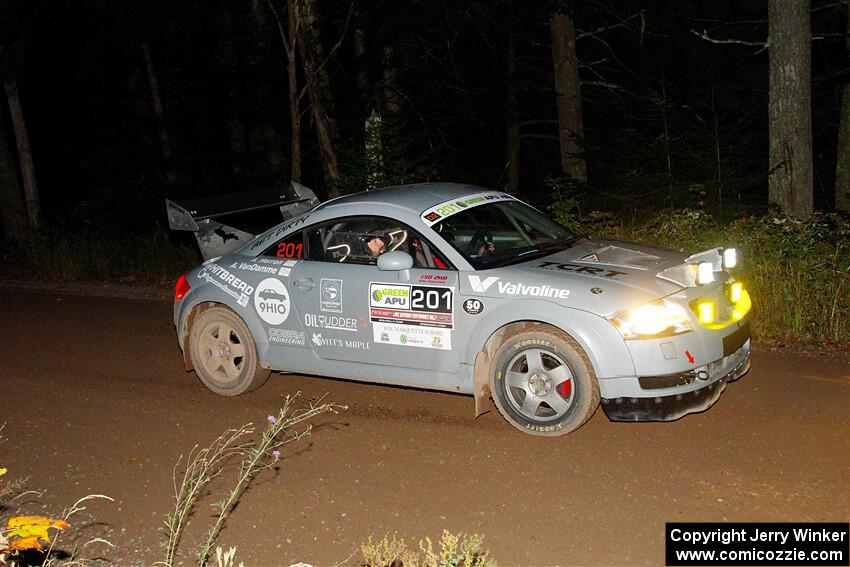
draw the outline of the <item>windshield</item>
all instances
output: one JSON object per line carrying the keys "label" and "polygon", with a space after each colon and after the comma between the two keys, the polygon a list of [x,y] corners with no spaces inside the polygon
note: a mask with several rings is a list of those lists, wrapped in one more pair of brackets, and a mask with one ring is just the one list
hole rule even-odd
{"label": "windshield", "polygon": [[452,215],[437,223],[432,227],[477,270],[497,267],[525,261],[550,254],[569,247],[574,237],[570,232],[535,209],[521,202],[512,200],[472,207]]}

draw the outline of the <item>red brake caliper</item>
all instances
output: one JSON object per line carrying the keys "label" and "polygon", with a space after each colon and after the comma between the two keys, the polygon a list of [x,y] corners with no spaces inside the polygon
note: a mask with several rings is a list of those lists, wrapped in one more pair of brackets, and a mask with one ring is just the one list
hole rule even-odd
{"label": "red brake caliper", "polygon": [[571,390],[571,380],[568,379],[561,383],[557,385],[556,390],[558,394],[565,398],[569,397]]}

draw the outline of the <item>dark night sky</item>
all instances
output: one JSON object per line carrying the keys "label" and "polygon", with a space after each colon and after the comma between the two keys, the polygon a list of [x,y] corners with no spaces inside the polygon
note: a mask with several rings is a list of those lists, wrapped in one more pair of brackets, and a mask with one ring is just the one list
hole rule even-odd
{"label": "dark night sky", "polygon": [[[244,190],[288,181],[289,132],[285,57],[274,20],[265,3],[188,0],[176,2],[38,1],[2,1],[3,72],[17,76],[33,146],[35,167],[48,220],[55,224],[115,221],[129,210],[140,223],[162,222],[162,199]],[[701,183],[711,196],[718,191],[716,145],[720,145],[722,190],[741,212],[764,208],[767,185],[767,51],[752,46],[708,43],[691,32],[706,29],[712,37],[758,42],[767,38],[767,2],[693,2],[576,2],[572,12],[579,32],[611,26],[632,16],[625,24],[578,41],[590,185],[580,195],[587,206],[621,210],[640,209],[657,189],[673,182],[677,204],[688,204],[690,187]],[[505,59],[508,29],[515,33],[523,133],[522,182],[527,198],[544,205],[549,198],[544,180],[559,168],[547,4],[530,2],[365,2],[355,5],[335,0],[320,3],[323,39],[327,48],[345,35],[329,64],[340,131],[340,163],[353,191],[358,188],[363,119],[380,94],[381,48],[391,47],[403,104],[397,120],[388,128],[385,141],[387,165],[398,180],[444,179],[498,185],[504,165],[506,85]],[[842,36],[847,15],[828,1],[813,2],[813,98],[816,206],[827,207],[832,200],[839,83],[847,70]],[[175,182],[167,185],[141,49],[142,42],[150,44],[174,154]],[[303,118],[304,183],[322,192],[321,166],[308,113]],[[358,91],[353,36],[355,25],[365,30],[372,97],[365,102]],[[668,153],[672,167],[672,181],[667,173]]]}

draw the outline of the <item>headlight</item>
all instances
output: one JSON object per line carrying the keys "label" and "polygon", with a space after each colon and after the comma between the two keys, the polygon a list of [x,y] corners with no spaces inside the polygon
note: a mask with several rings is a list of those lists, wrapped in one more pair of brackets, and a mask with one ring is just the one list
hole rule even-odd
{"label": "headlight", "polygon": [[714,275],[714,265],[710,262],[702,262],[698,264],[698,276],[697,280],[698,284],[705,284],[713,282],[715,280]]}
{"label": "headlight", "polygon": [[608,318],[618,329],[626,339],[645,338],[654,338],[674,335],[690,331],[692,327],[686,310],[678,304],[666,301],[657,301],[621,311],[614,314]]}

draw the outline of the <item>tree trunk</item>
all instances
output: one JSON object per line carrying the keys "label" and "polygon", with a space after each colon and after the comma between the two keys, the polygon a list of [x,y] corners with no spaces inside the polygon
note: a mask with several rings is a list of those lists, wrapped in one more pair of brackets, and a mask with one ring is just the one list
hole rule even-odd
{"label": "tree trunk", "polygon": [[24,201],[30,229],[38,229],[41,224],[41,207],[28,134],[15,77],[9,76],[5,83],[5,88],[13,127],[17,143],[19,166],[23,183]]}
{"label": "tree trunk", "polygon": [[152,59],[149,44],[146,42],[142,42],[142,50],[154,112],[158,127],[160,144],[164,165],[166,182],[171,185],[176,179],[176,175],[173,168],[172,159],[172,150],[170,144],[170,137],[166,126],[161,96],[158,81]]}
{"label": "tree trunk", "polygon": [[506,139],[506,155],[505,190],[508,194],[519,195],[520,159],[520,125],[518,111],[518,101],[515,72],[514,35],[509,31],[508,38],[507,65],[507,116]]}
{"label": "tree trunk", "polygon": [[[842,88],[840,108],[835,187],[835,209],[839,211],[850,212],[850,76],[845,76]],[[850,60],[850,0],[846,0],[845,5],[847,12],[847,25],[845,45],[847,59]]]}
{"label": "tree trunk", "polygon": [[26,237],[27,227],[27,217],[24,203],[18,181],[17,167],[13,150],[9,142],[5,125],[5,110],[0,106],[0,211],[2,215],[4,242],[9,243],[14,241],[21,242]]}
{"label": "tree trunk", "polygon": [[805,216],[813,211],[813,183],[811,105],[811,53],[810,4],[808,0],[768,0],[769,38],[769,202],[779,207],[780,211],[793,216]]}
{"label": "tree trunk", "polygon": [[371,93],[371,86],[369,80],[366,39],[365,30],[359,25],[354,32],[354,40],[355,60],[357,72],[357,84],[361,99],[364,109],[368,109],[370,105]]}
{"label": "tree trunk", "polygon": [[576,51],[576,39],[574,26],[570,17],[562,13],[550,13],[550,27],[557,102],[561,164],[562,171],[577,181],[584,183],[587,181],[586,165],[584,157],[584,143],[578,63]]}
{"label": "tree trunk", "polygon": [[369,118],[365,121],[364,128],[364,145],[367,168],[367,185],[368,189],[374,189],[384,184],[384,168],[382,134],[382,117],[373,109]]}
{"label": "tree trunk", "polygon": [[[297,52],[296,41],[298,30],[298,23],[295,0],[288,0],[287,4],[288,16],[288,32],[287,65],[289,96],[289,105],[291,136],[290,145],[291,175],[291,181],[301,183],[301,124],[300,99],[298,85],[298,73],[296,57]],[[287,38],[283,37],[286,46]]]}
{"label": "tree trunk", "polygon": [[390,46],[384,46],[382,52],[383,100],[384,108],[387,112],[396,113],[400,111],[400,97],[398,93],[396,85],[397,79],[397,72],[394,63],[394,49]]}
{"label": "tree trunk", "polygon": [[317,11],[316,0],[305,0],[297,2],[299,23],[298,43],[302,54],[302,61],[308,86],[309,99],[321,153],[328,198],[340,196],[338,166],[335,146],[338,136],[336,121],[333,117],[333,99],[330,83],[330,78],[325,63],[325,51],[321,40],[319,16]]}
{"label": "tree trunk", "polygon": [[290,180],[300,183],[302,174],[301,165],[301,123],[300,102],[301,94],[298,87],[297,51],[296,39],[298,34],[299,23],[296,4],[296,0],[287,0],[287,26],[285,30],[279,14],[272,0],[266,1],[275,19],[280,37],[287,56],[288,96],[290,123]]}

